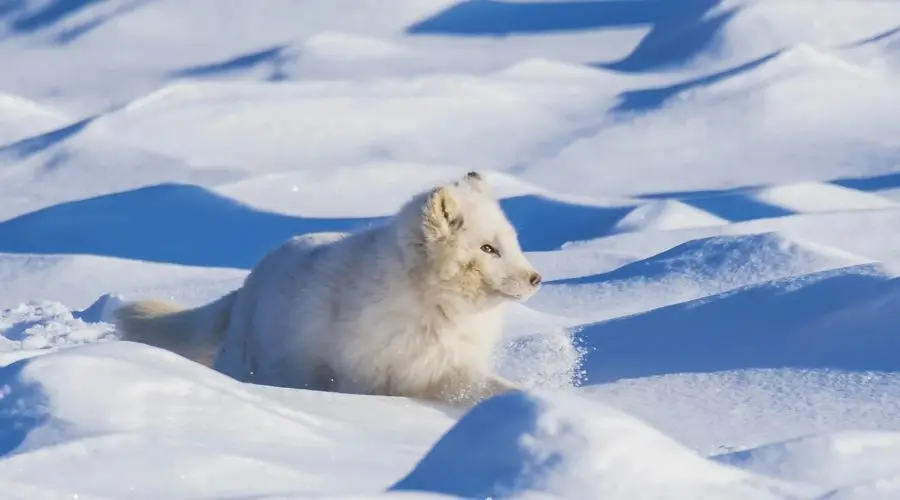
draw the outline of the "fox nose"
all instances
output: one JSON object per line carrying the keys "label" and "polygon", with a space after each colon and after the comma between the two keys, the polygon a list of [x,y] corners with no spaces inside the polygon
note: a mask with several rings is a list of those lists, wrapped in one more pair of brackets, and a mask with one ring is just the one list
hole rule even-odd
{"label": "fox nose", "polygon": [[535,272],[530,275],[529,282],[533,288],[537,286],[542,282],[542,278],[540,274],[539,274]]}

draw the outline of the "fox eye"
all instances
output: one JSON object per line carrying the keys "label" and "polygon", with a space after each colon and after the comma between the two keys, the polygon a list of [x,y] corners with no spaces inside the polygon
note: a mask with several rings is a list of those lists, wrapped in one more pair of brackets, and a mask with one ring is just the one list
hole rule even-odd
{"label": "fox eye", "polygon": [[481,250],[486,253],[493,255],[497,257],[501,257],[499,252],[496,248],[489,244],[485,244],[481,246]]}

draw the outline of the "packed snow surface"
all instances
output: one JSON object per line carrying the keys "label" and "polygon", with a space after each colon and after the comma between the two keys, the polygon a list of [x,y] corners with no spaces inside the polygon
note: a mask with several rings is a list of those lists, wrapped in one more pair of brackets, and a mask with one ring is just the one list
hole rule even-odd
{"label": "packed snow surface", "polygon": [[[0,292],[0,497],[5,499],[398,498],[863,500],[900,498],[900,12],[900,3],[874,0],[271,0],[21,0],[0,3]],[[109,315],[121,300],[156,297],[197,305],[233,290],[264,253],[291,235],[323,231],[353,231],[389,216],[412,194],[475,169],[484,172],[546,284],[531,300],[511,307],[496,369],[527,387],[465,410],[409,399],[319,392],[243,384],[167,351],[119,340]]]}

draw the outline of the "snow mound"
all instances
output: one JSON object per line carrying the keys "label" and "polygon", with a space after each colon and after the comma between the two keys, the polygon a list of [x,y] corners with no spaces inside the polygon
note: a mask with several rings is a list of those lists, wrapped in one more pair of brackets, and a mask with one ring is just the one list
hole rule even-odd
{"label": "snow mound", "polygon": [[632,262],[608,272],[550,281],[540,295],[534,299],[535,307],[563,315],[584,317],[584,309],[592,310],[596,320],[635,313],[728,291],[737,288],[773,280],[868,263],[872,261],[841,250],[777,232],[715,236],[690,240],[647,258]]}
{"label": "snow mound", "polygon": [[[295,217],[257,210],[198,186],[187,184],[159,184],[151,186],[59,204],[0,223],[0,251],[16,253],[65,254],[87,254],[173,264],[212,267],[250,268],[267,252],[293,235],[311,232],[339,232],[357,228],[372,220],[351,218],[326,219]],[[139,223],[144,229],[126,240],[117,236],[129,232]],[[228,219],[228,226],[220,223]]]}
{"label": "snow mound", "polygon": [[773,186],[751,190],[749,196],[754,200],[797,213],[810,213],[884,209],[897,208],[897,204],[886,198],[861,191],[825,183],[797,183],[792,184]]}
{"label": "snow mound", "polygon": [[[320,217],[376,217],[392,215],[415,193],[425,191],[440,183],[459,178],[471,169],[460,166],[439,165],[399,162],[371,162],[363,165],[342,166],[325,170],[303,170],[285,173],[276,173],[256,176],[233,183],[216,186],[214,192],[260,209],[287,214]],[[482,170],[482,174],[490,184],[492,192],[498,199],[543,193],[540,189],[503,172]],[[333,202],[335,192],[340,192],[347,201],[337,206]]]}
{"label": "snow mound", "polygon": [[[748,59],[800,44],[830,49],[841,47],[895,28],[900,20],[896,7],[888,3],[874,3],[862,9],[852,3],[836,2],[809,3],[801,2],[783,2],[776,0],[767,0],[756,2],[740,2],[735,14],[719,33],[720,53],[732,59]],[[724,2],[734,5],[738,2]]]}
{"label": "snow mound", "polygon": [[[301,217],[310,223],[308,230],[343,230],[377,222],[380,218],[392,215],[412,194],[428,189],[439,183],[455,179],[472,169],[462,167],[385,161],[347,167],[258,176],[231,184],[217,186],[211,191],[265,210]],[[480,170],[490,183],[492,192],[518,231],[521,245],[527,251],[544,251],[559,248],[571,242],[588,240],[609,235],[614,225],[632,207],[623,200],[611,200],[586,197],[574,197],[544,190],[505,172],[492,170]],[[338,207],[333,202],[333,192],[344,192],[348,200]]]}
{"label": "snow mound", "polygon": [[[728,456],[740,450],[749,450],[806,437],[859,432],[900,432],[900,372],[839,370],[824,368],[781,368],[740,369],[711,372],[682,372],[659,376],[625,379],[613,383],[587,386],[580,389],[580,394],[639,417],[678,441],[706,456]],[[806,465],[802,461],[789,464],[796,470],[806,470]],[[865,469],[865,458],[861,456],[854,468]],[[833,482],[819,485],[823,492],[830,489]],[[857,457],[849,454],[844,457],[848,463]]]}
{"label": "snow mound", "polygon": [[[792,183],[820,179],[873,176],[893,172],[896,166],[900,118],[888,110],[900,107],[900,92],[893,78],[857,67],[810,47],[799,47],[695,78],[623,92],[611,113],[626,118],[599,123],[523,170],[522,177],[550,189],[573,188],[558,172],[562,171],[579,178],[576,192],[597,195],[693,195],[751,186]],[[610,165],[628,165],[619,170]],[[598,175],[598,165],[604,166]]]}
{"label": "snow mound", "polygon": [[[354,398],[343,395],[247,386],[174,354],[139,344],[116,341],[67,348],[13,362],[0,369],[0,483],[24,487],[77,493],[85,498],[126,498],[138,493],[149,498],[179,498],[236,496],[376,494],[413,465],[430,444],[429,437],[446,430],[449,418],[440,411],[399,398]],[[360,447],[379,446],[379,455],[360,455],[352,447],[336,448],[334,443],[349,441]],[[385,424],[413,418],[400,434]],[[345,470],[354,470],[353,481],[347,481]],[[368,424],[353,416],[365,414]]]}
{"label": "snow mound", "polygon": [[233,174],[220,170],[197,171],[184,162],[175,158],[121,145],[103,132],[89,128],[90,118],[57,129],[24,139],[0,148],[0,167],[5,169],[4,181],[0,187],[0,195],[5,199],[0,211],[0,220],[40,208],[60,203],[155,183],[184,181],[202,184],[234,178]]}
{"label": "snow mound", "polygon": [[646,259],[626,265],[614,271],[600,275],[565,280],[560,283],[573,284],[599,283],[612,280],[635,279],[655,280],[669,278],[676,275],[691,276],[703,281],[712,281],[716,278],[733,283],[750,284],[756,279],[761,281],[872,262],[844,251],[774,232],[756,234],[716,236],[689,241]]}
{"label": "snow mound", "polygon": [[[170,355],[120,341],[57,352],[20,361],[0,369],[0,385],[8,388],[0,406],[0,414],[6,422],[0,453],[6,457],[0,464],[0,479],[114,497],[127,496],[131,491],[168,496],[176,484],[184,495],[214,494],[248,487],[249,476],[231,473],[211,484],[207,475],[210,460],[217,464],[215,469],[244,470],[250,476],[265,475],[270,488],[295,487],[304,477],[290,467],[260,457],[255,459],[230,453],[210,453],[209,446],[220,447],[210,437],[236,431],[234,422],[254,422],[261,429],[277,424],[281,435],[297,443],[317,444],[323,442],[306,424],[275,409],[247,404],[261,400],[241,391],[208,370]],[[74,467],[87,467],[91,462],[115,467],[107,472],[128,480],[98,482],[96,475],[74,474]],[[191,398],[192,419],[172,419],[185,398]],[[71,390],[76,379],[102,385],[102,390],[88,391]],[[148,459],[160,463],[153,470],[135,474]],[[41,470],[52,463],[57,472],[52,478],[42,477]],[[213,418],[223,404],[229,408],[229,419]],[[259,444],[260,435],[244,430],[256,436],[247,447]],[[27,406],[27,413],[11,412],[17,406]],[[91,408],[104,408],[103,412],[84,411]],[[170,457],[166,465],[159,459],[163,455]]]}
{"label": "snow mound", "polygon": [[658,200],[649,202],[635,208],[615,226],[615,232],[631,232],[678,229],[696,227],[707,227],[728,224],[729,221],[716,216],[710,213],[674,200]]}
{"label": "snow mound", "polygon": [[883,478],[890,480],[894,476],[900,476],[900,432],[845,431],[837,433],[802,437],[746,450],[716,456],[715,460],[758,473],[793,481],[819,485],[828,490],[836,490],[877,481]]}
{"label": "snow mound", "polygon": [[[191,82],[163,88],[115,112],[104,115],[90,126],[115,130],[117,138],[131,145],[186,159],[195,166],[224,165],[259,172],[336,167],[382,160],[430,164],[451,164],[489,170],[525,162],[538,153],[544,145],[569,135],[579,124],[570,115],[607,100],[588,84],[570,85],[567,92],[559,92],[554,81],[519,81],[508,78],[451,73],[366,80],[309,80],[271,85],[243,82]],[[192,131],[185,136],[182,126]]]}
{"label": "snow mound", "polygon": [[819,182],[800,182],[699,194],[684,195],[679,201],[684,204],[704,211],[731,222],[743,222],[786,217],[804,214],[831,213],[846,213],[859,210],[883,210],[896,209],[898,205],[886,197],[833,183]]}
{"label": "snow mound", "polygon": [[879,265],[860,265],[781,279],[736,289],[707,298],[668,306],[638,314],[587,325],[578,333],[583,346],[592,353],[585,363],[589,384],[618,379],[688,372],[692,373],[742,369],[780,368],[824,368],[848,370],[900,370],[895,353],[899,345],[890,326],[898,323],[896,309],[887,307],[863,325],[844,325],[825,332],[810,327],[842,307],[850,309],[897,296],[896,289],[900,282],[892,278]]}
{"label": "snow mound", "polygon": [[0,147],[19,140],[57,128],[61,127],[69,121],[59,112],[52,110],[33,101],[17,96],[0,92]]}
{"label": "snow mound", "polygon": [[516,62],[496,72],[495,75],[513,78],[528,79],[536,79],[583,80],[595,83],[611,84],[619,87],[625,83],[615,72],[605,71],[589,66],[543,58],[530,58],[525,60]]}
{"label": "snow mound", "polygon": [[659,499],[672,497],[755,499],[787,499],[807,490],[801,487],[719,464],[703,458],[634,417],[597,403],[573,396],[539,394],[510,393],[483,402],[467,413],[441,438],[408,475],[393,485],[391,491],[427,491],[470,498],[548,498],[564,498]]}
{"label": "snow mound", "polygon": [[[620,233],[607,237],[578,243],[566,247],[567,251],[577,249],[587,256],[599,253],[628,256],[632,256],[631,261],[643,259],[689,241],[713,236],[746,235],[775,232],[808,245],[816,245],[830,252],[835,250],[849,253],[867,261],[880,261],[891,267],[898,261],[896,233],[893,228],[900,224],[900,210],[895,208],[829,211],[794,214],[780,208],[756,202],[745,196],[720,195],[712,197],[691,198],[689,203],[700,205],[703,209],[740,221],[727,225],[702,228],[692,228],[650,233]],[[891,181],[874,179],[873,183],[887,183]]]}
{"label": "snow mound", "polygon": [[758,66],[744,74],[714,82],[707,89],[707,93],[714,94],[746,90],[766,84],[778,83],[787,84],[796,78],[799,84],[801,81],[824,76],[833,81],[846,80],[860,82],[876,78],[876,74],[864,68],[849,62],[832,53],[807,43],[800,43],[775,52],[771,57],[764,58]]}
{"label": "snow mound", "polygon": [[[260,210],[196,185],[166,183],[57,204],[0,223],[0,252],[21,253],[86,254],[185,265],[249,269],[268,251],[293,235],[314,232],[343,232],[357,230],[380,221],[382,217],[336,216],[334,212],[323,212],[332,217],[287,214]],[[525,250],[549,250],[569,242],[602,237],[621,212],[621,208],[567,203],[539,195],[523,195],[504,198],[500,203],[520,232],[520,242]],[[378,208],[392,209],[413,193],[397,191],[376,204],[370,197],[370,213]],[[119,234],[130,231],[139,223],[144,230],[127,239],[118,238]],[[237,190],[247,197],[251,183]],[[288,195],[277,203],[290,203]],[[545,224],[563,218],[565,223]],[[192,244],[171,244],[188,241]],[[229,225],[220,224],[228,219]]]}

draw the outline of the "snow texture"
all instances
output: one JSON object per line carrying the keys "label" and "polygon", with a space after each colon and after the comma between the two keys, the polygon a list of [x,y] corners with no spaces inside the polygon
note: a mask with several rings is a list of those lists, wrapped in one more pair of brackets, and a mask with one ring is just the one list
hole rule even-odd
{"label": "snow texture", "polygon": [[[900,497],[900,107],[900,3],[829,0],[271,0],[20,0],[0,3],[0,228],[0,495],[5,499],[383,498],[660,499],[892,499]],[[163,350],[119,340],[109,316],[120,300],[157,297],[198,305],[235,288],[264,253],[292,235],[324,231],[354,231],[392,214],[411,194],[474,169],[484,172],[546,284],[533,299],[511,308],[496,369],[526,387],[464,411],[412,399],[329,393],[245,384]]]}

